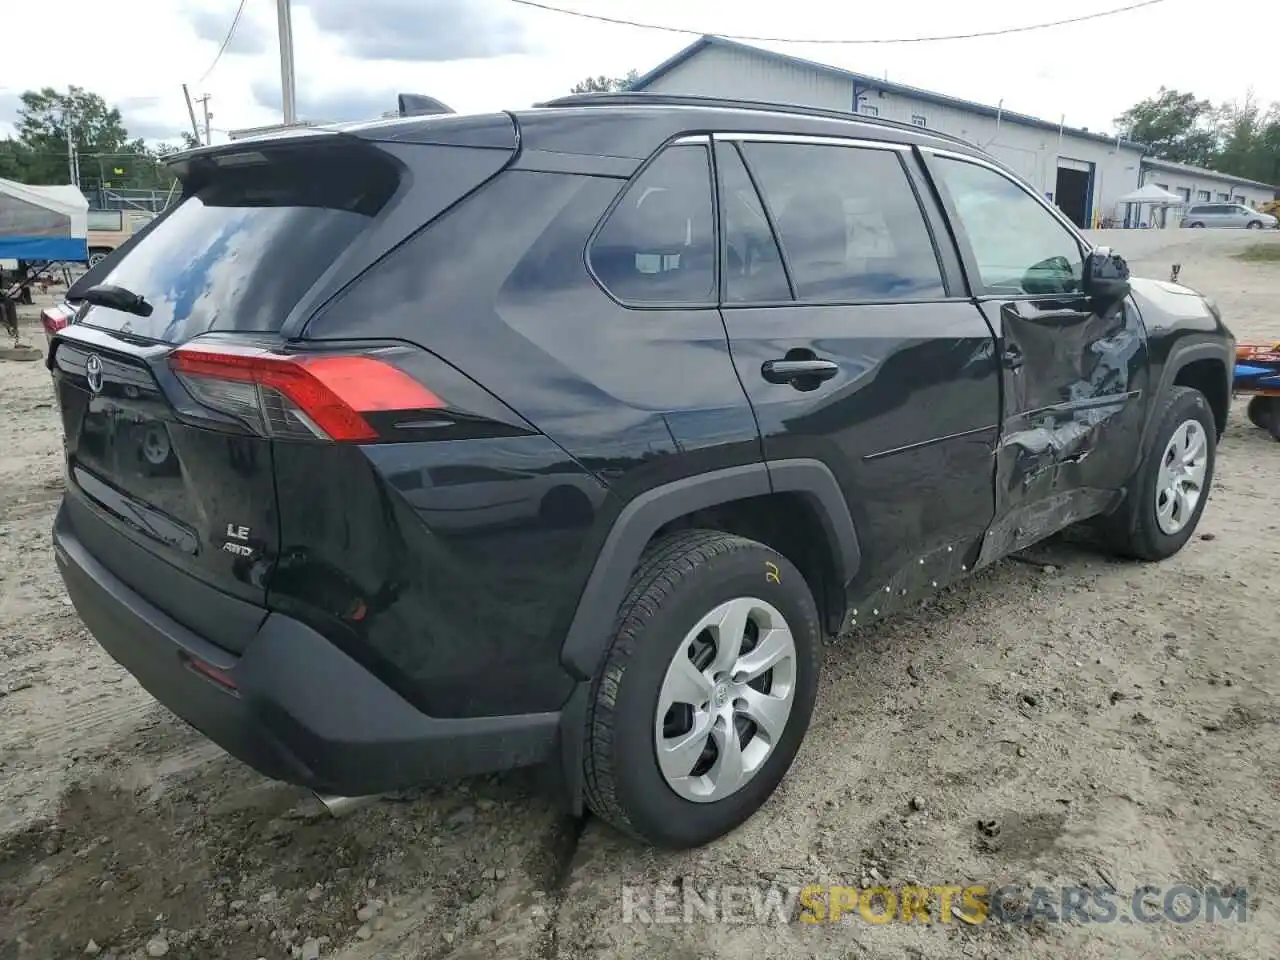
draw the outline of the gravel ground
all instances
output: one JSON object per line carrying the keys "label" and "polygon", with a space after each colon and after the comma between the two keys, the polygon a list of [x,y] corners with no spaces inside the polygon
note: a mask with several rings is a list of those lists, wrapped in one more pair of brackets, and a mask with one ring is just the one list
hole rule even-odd
{"label": "gravel ground", "polygon": [[[66,599],[51,557],[49,528],[61,487],[60,440],[48,374],[39,363],[0,362],[0,587],[0,959],[65,957],[345,958],[663,957],[667,958],[1260,957],[1280,942],[1277,826],[1280,822],[1280,714],[1273,604],[1280,521],[1272,506],[1280,480],[1280,445],[1248,425],[1238,402],[1220,454],[1218,482],[1197,536],[1178,557],[1157,566],[1119,562],[1059,541],[985,571],[907,616],[829,646],[814,726],[791,774],[766,808],[745,827],[709,848],[675,855],[638,848],[596,821],[568,822],[529,773],[447,785],[330,820],[304,792],[263,780],[222,754],[152,701],[88,636]],[[801,924],[625,922],[621,885],[803,885],[886,883],[1158,886],[1235,884],[1251,894],[1248,922],[1124,924]],[[1109,238],[1141,274],[1163,277],[1180,262],[1183,282],[1216,297],[1237,337],[1280,337],[1280,264],[1243,264],[1232,257],[1246,242],[1280,242],[1280,236],[1132,231]],[[44,343],[28,309],[24,337]]]}

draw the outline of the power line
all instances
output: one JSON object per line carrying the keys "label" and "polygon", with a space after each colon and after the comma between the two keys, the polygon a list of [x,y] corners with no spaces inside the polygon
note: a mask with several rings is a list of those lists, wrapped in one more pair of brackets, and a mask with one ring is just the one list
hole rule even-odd
{"label": "power line", "polygon": [[754,35],[743,35],[676,27],[607,16],[558,7],[532,0],[509,0],[515,4],[589,20],[656,31],[689,35],[710,35],[733,40],[759,42],[839,45],[903,44],[982,38],[1028,32],[1079,23],[1117,15],[1166,2],[1166,0],[1144,0],[1124,6],[1094,13],[1048,22],[961,34],[892,38],[870,38],[848,39],[781,37]]}
{"label": "power line", "polygon": [[240,0],[239,5],[226,35],[223,40],[212,62],[198,82],[203,83],[215,68],[232,39],[242,16],[247,0]]}

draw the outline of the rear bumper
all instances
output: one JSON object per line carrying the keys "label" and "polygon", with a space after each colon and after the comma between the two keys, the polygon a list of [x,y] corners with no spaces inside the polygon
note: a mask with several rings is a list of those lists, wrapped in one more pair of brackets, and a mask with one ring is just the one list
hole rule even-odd
{"label": "rear bumper", "polygon": [[[294,619],[270,612],[239,657],[186,629],[117,578],[88,552],[68,523],[65,503],[54,522],[54,545],[57,564],[75,608],[100,645],[166,707],[238,759],[269,777],[330,794],[361,796],[403,789],[438,779],[476,775],[545,762],[555,756],[559,713],[456,719],[427,717],[314,630]],[[233,690],[197,671],[192,662],[206,665],[235,685]]]}

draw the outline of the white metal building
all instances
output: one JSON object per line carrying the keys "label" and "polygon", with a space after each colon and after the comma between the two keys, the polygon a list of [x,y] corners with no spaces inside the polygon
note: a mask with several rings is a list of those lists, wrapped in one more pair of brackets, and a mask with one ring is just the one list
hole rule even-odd
{"label": "white metal building", "polygon": [[[631,89],[663,93],[700,95],[779,102],[849,111],[911,124],[958,136],[978,145],[1014,169],[1082,227],[1091,227],[1116,214],[1116,199],[1142,185],[1143,170],[1158,163],[1144,159],[1142,144],[943,95],[716,37],[704,36],[638,79]],[[1172,191],[1177,181],[1171,175],[1166,181]],[[1234,180],[1235,194],[1241,194],[1241,181]]]}
{"label": "white metal building", "polygon": [[1154,158],[1143,158],[1143,184],[1154,184],[1180,197],[1186,204],[1227,202],[1247,205],[1256,209],[1261,203],[1274,199],[1277,192],[1275,187],[1267,184],[1235,177],[1214,171]]}

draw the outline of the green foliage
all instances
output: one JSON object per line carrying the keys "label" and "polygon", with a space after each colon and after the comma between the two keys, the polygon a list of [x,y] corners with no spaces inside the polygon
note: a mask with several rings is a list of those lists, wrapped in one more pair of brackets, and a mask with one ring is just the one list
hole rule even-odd
{"label": "green foliage", "polygon": [[7,138],[0,142],[0,178],[8,179],[22,182],[33,182],[28,180],[28,170],[31,164],[30,149],[19,140]]}
{"label": "green foliage", "polygon": [[130,137],[118,109],[108,105],[100,95],[72,85],[64,92],[49,87],[23,92],[16,125],[18,137],[0,141],[0,176],[32,184],[65,184],[71,180],[71,163],[68,153],[68,137],[75,148],[77,173],[82,187],[166,189],[171,181],[158,162],[165,151],[149,147],[143,139]]}
{"label": "green foliage", "polygon": [[1280,243],[1274,242],[1265,242],[1251,245],[1235,256],[1238,259],[1248,262],[1273,263],[1280,264]]}
{"label": "green foliage", "polygon": [[1210,101],[1197,99],[1191,94],[1161,87],[1157,95],[1136,104],[1114,121],[1131,139],[1146,144],[1152,155],[1175,162],[1207,166],[1215,153],[1216,134],[1213,128],[1214,109]]}
{"label": "green foliage", "polygon": [[1116,119],[1116,124],[1129,138],[1148,145],[1150,155],[1172,161],[1206,167],[1243,178],[1280,185],[1280,104],[1274,103],[1264,110],[1250,92],[1244,99],[1214,107],[1209,101],[1197,99],[1193,94],[1161,87],[1157,95],[1139,102]]}
{"label": "green foliage", "polygon": [[623,77],[610,77],[602,75],[597,77],[589,77],[579,82],[571,89],[571,93],[576,94],[599,92],[620,92],[628,90],[641,74],[633,68]]}

